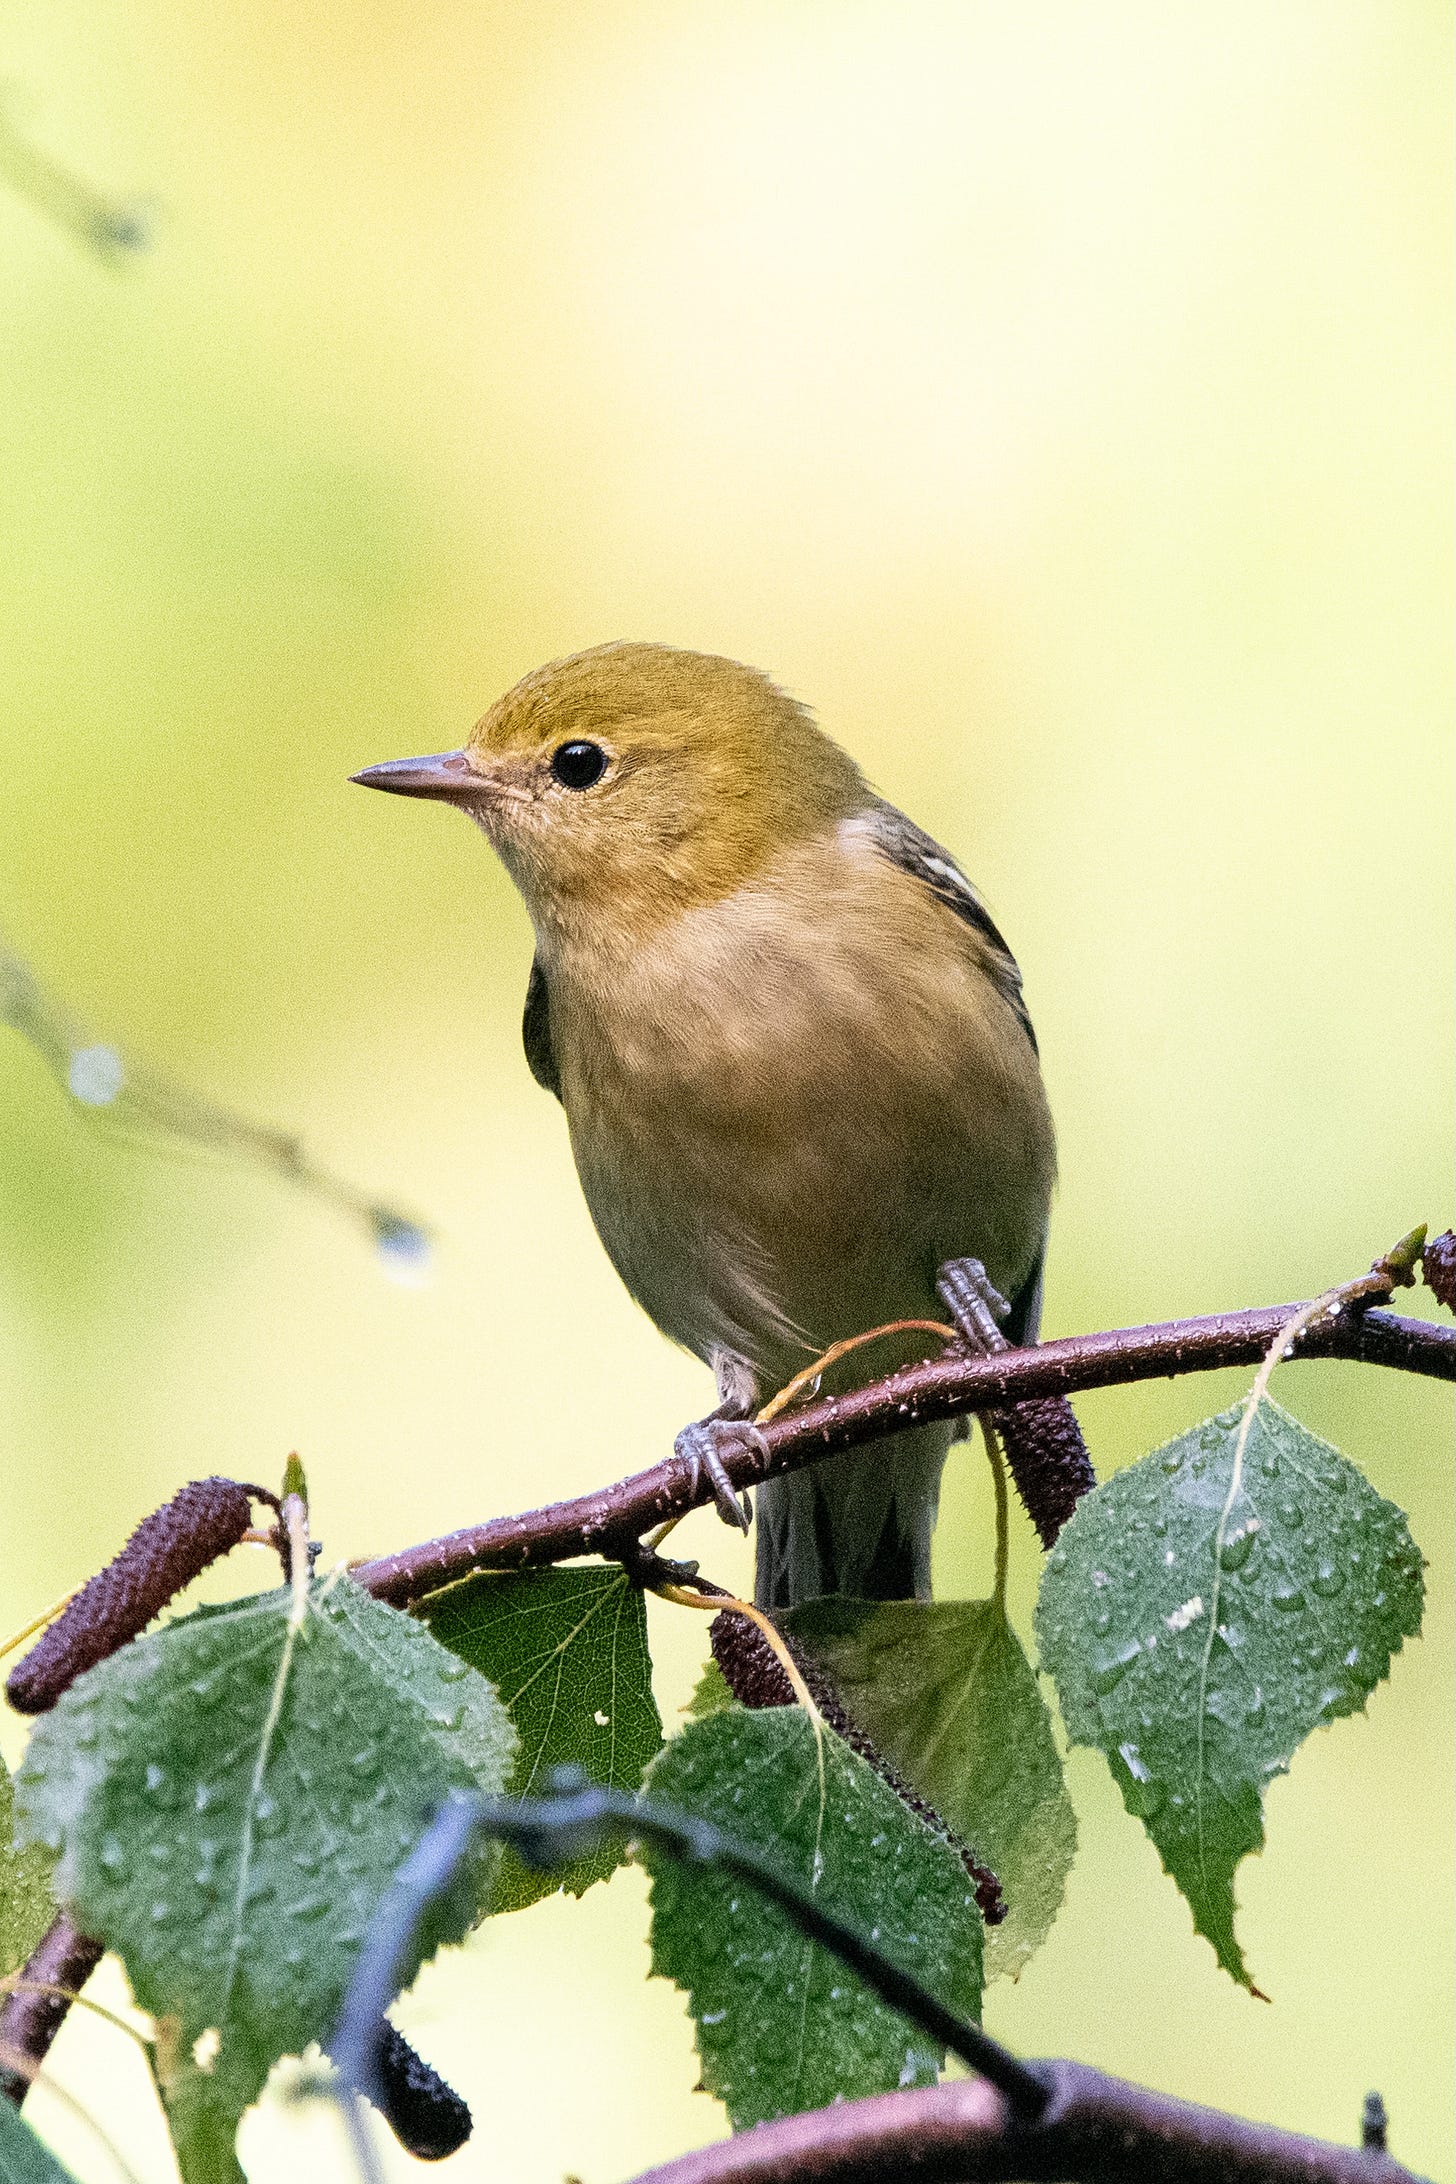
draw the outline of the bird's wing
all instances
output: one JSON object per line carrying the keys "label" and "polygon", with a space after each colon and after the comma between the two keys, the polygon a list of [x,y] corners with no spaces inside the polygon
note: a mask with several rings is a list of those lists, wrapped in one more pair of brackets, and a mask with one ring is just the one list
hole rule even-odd
{"label": "bird's wing", "polygon": [[537,1083],[560,1099],[562,1095],[560,1074],[551,1036],[549,991],[538,959],[533,959],[525,1001],[522,1028],[523,1043],[528,1066]]}
{"label": "bird's wing", "polygon": [[984,940],[988,952],[987,969],[992,981],[1018,1017],[1035,1052],[1039,1051],[1035,1033],[1024,1001],[1021,974],[1010,949],[978,893],[947,851],[891,805],[876,805],[863,816],[877,847],[898,867],[927,887],[940,901]]}

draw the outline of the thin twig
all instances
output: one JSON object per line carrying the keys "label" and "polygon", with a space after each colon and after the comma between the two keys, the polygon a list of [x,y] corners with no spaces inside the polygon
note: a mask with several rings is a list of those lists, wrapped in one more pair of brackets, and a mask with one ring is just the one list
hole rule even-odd
{"label": "thin twig", "polygon": [[386,1894],[365,1942],[330,2049],[346,2092],[378,2095],[375,2029],[393,1995],[413,1934],[430,1903],[448,1886],[476,1833],[508,1842],[527,1865],[545,1869],[585,1855],[607,1834],[654,1841],[688,1864],[713,1867],[738,1877],[774,1903],[800,1931],[852,1969],[881,1999],[999,2089],[1012,2113],[1027,2119],[1041,2113],[1048,2095],[1040,2077],[972,2021],[963,2019],[855,1928],[824,1909],[811,1892],[761,1852],[695,1815],[648,1798],[590,1785],[519,1800],[454,1795],[446,1801]]}
{"label": "thin twig", "polygon": [[798,1704],[813,1722],[820,1721],[820,1710],[783,1636],[766,1613],[754,1605],[728,1594],[693,1591],[671,1582],[652,1586],[655,1596],[675,1604],[713,1613],[732,1613],[744,1618],[756,1627],[780,1666]]}
{"label": "thin twig", "polygon": [[[761,1430],[766,1455],[748,1446],[725,1453],[725,1468],[740,1490],[924,1421],[948,1419],[1033,1398],[1258,1363],[1301,1305],[1288,1304],[1073,1337],[978,1358],[956,1355],[909,1366],[875,1383],[777,1418]],[[516,1516],[498,1518],[354,1567],[354,1579],[379,1598],[403,1607],[477,1569],[537,1567],[607,1551],[711,1499],[711,1487],[674,1456],[612,1486]],[[1384,1366],[1446,1381],[1456,1380],[1456,1329],[1376,1310],[1347,1310],[1307,1328],[1295,1344],[1295,1358],[1338,1359]]]}

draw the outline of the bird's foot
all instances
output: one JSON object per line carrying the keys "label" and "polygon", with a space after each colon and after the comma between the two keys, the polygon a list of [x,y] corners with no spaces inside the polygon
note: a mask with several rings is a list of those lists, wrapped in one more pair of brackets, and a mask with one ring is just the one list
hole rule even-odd
{"label": "bird's foot", "polygon": [[725,1466],[725,1458],[746,1451],[765,1458],[768,1448],[761,1432],[751,1421],[712,1417],[686,1426],[675,1441],[675,1454],[689,1471],[689,1492],[696,1496],[704,1476],[708,1480],[718,1511],[724,1523],[747,1533],[752,1521],[751,1503],[746,1492],[740,1497]]}
{"label": "bird's foot", "polygon": [[945,1261],[939,1272],[936,1287],[964,1346],[977,1355],[989,1355],[1009,1347],[998,1323],[1009,1315],[1010,1305],[991,1283],[983,1263],[974,1257]]}

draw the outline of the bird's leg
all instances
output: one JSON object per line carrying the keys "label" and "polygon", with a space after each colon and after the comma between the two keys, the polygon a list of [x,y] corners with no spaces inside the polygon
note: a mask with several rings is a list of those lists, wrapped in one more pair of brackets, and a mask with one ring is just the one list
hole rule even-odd
{"label": "bird's leg", "polygon": [[751,1421],[757,1405],[757,1380],[746,1360],[731,1352],[717,1351],[712,1358],[721,1402],[709,1416],[684,1428],[675,1441],[675,1454],[689,1469],[691,1491],[696,1493],[702,1477],[708,1478],[720,1516],[726,1524],[747,1532],[752,1521],[751,1503],[746,1491],[740,1499],[726,1468],[724,1457],[747,1448],[760,1455],[768,1453],[762,1434]]}
{"label": "bird's leg", "polygon": [[[1096,1483],[1090,1457],[1071,1406],[1063,1397],[1044,1397],[988,1410],[986,1419],[1000,1435],[1013,1480],[1045,1546],[1051,1545],[1082,1494]],[[974,1355],[990,1356],[1010,1347],[998,1323],[1011,1309],[991,1283],[982,1262],[971,1258],[945,1262],[937,1278],[937,1292],[951,1317],[964,1348]],[[969,1438],[969,1423],[966,1419],[962,1437]]]}
{"label": "bird's leg", "polygon": [[983,1263],[974,1257],[945,1261],[939,1272],[936,1288],[965,1347],[977,1355],[988,1355],[1010,1347],[998,1323],[1009,1315],[1010,1305],[991,1283]]}

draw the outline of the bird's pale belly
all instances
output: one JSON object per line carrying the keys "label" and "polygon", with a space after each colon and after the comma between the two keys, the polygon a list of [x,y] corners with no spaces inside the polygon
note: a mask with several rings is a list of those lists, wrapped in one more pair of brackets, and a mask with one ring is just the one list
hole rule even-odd
{"label": "bird's pale belly", "polygon": [[582,1187],[604,1245],[630,1292],[668,1335],[705,1359],[724,1349],[749,1359],[766,1389],[780,1384],[832,1341],[892,1319],[941,1315],[933,1292],[936,1269],[951,1256],[981,1256],[998,1285],[1013,1290],[1031,1269],[1045,1223],[1045,1187],[1038,1189],[1037,1145],[1001,1101],[984,1110],[931,1102],[883,1069],[851,1094],[828,1042],[820,1072],[796,1058],[767,1093],[700,1068],[673,1071],[669,1056],[648,1098],[638,1064],[631,1129],[619,1125],[608,1070],[567,1100]]}

